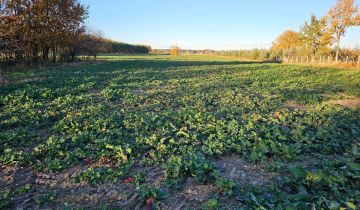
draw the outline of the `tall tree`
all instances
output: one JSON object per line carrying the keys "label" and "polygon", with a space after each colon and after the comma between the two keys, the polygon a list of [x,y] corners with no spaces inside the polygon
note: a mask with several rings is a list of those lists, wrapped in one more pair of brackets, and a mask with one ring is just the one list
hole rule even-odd
{"label": "tall tree", "polygon": [[341,37],[345,35],[346,31],[347,28],[353,26],[360,26],[360,16],[359,12],[358,7],[357,5],[354,5],[354,0],[337,0],[337,2],[329,11],[327,16],[330,24],[329,23],[330,30],[334,35],[336,42],[336,61],[338,61],[340,48],[340,41]]}
{"label": "tall tree", "polygon": [[288,56],[300,46],[301,46],[301,41],[297,32],[291,30],[287,30],[277,37],[277,39],[273,42],[272,51],[274,51],[278,53],[283,55]]}
{"label": "tall tree", "polygon": [[310,22],[304,22],[306,23],[302,26],[300,28],[299,36],[302,42],[302,46],[303,50],[306,54],[309,54],[314,55],[330,51],[330,46],[332,39],[331,33],[327,30],[326,22],[324,18],[320,20],[315,16],[313,15],[312,14]]}
{"label": "tall tree", "polygon": [[9,0],[2,0],[0,4],[1,13],[0,20],[0,34],[2,47],[0,50],[7,53],[11,52],[11,54],[14,53],[16,60],[21,60],[25,51],[26,51],[27,45],[26,39],[28,39],[26,25],[25,23],[26,19],[25,17],[29,10],[29,1],[25,0],[19,0],[15,1]]}
{"label": "tall tree", "polygon": [[84,30],[83,22],[87,15],[87,8],[76,0],[0,0],[0,51],[9,55],[15,54],[16,60],[20,61],[25,58],[37,60],[41,57],[46,61],[49,57],[50,52],[52,52],[52,58],[55,63],[58,50],[66,51],[70,47],[72,43]]}

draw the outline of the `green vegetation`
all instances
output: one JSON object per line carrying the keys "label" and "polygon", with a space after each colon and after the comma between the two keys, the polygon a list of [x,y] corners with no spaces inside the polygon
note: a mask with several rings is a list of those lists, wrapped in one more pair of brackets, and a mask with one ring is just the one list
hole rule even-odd
{"label": "green vegetation", "polygon": [[[120,180],[137,186],[142,201],[153,208],[160,208],[158,202],[169,197],[162,189],[143,185],[144,175],[135,172],[135,167],[161,167],[163,171],[163,186],[192,176],[197,183],[213,183],[217,190],[202,206],[206,209],[217,209],[226,204],[221,199],[235,199],[240,208],[249,209],[354,209],[360,205],[360,152],[360,107],[349,108],[330,102],[360,97],[360,70],[352,70],[238,61],[230,57],[200,56],[136,56],[100,57],[103,61],[97,64],[61,67],[47,70],[19,72],[5,72],[3,76],[9,84],[1,86],[0,97],[0,166],[22,166],[46,173],[63,171],[72,167],[88,165],[88,169],[77,174],[75,178],[78,182],[116,182]],[[253,163],[266,163],[269,170],[278,172],[279,176],[268,185],[260,186],[239,186],[232,180],[222,177],[222,172],[213,162],[228,154],[236,154]],[[32,190],[30,186],[16,191],[0,193],[0,207],[9,207],[11,198],[20,192]],[[40,196],[36,202],[40,205],[55,200],[57,193]],[[101,166],[94,166],[90,163],[97,163]]]}
{"label": "green vegetation", "polygon": [[150,52],[151,51],[151,47],[150,46],[140,45],[135,45],[124,43],[111,41],[111,46],[112,50],[109,52],[113,53],[117,53],[134,54],[145,54]]}

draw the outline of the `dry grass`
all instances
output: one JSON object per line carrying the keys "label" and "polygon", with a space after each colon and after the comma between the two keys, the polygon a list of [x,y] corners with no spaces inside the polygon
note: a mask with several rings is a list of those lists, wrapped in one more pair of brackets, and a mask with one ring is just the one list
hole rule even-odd
{"label": "dry grass", "polygon": [[328,103],[333,104],[340,105],[346,107],[350,109],[355,109],[359,107],[360,107],[360,98],[353,96],[345,96],[347,97],[343,99],[333,100],[328,101]]}

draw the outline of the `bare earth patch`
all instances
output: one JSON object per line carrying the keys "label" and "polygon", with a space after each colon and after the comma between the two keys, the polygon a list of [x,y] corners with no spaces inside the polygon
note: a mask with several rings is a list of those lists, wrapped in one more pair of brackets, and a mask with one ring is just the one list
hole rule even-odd
{"label": "bare earth patch", "polygon": [[0,166],[0,182],[1,192],[7,192],[16,190],[23,186],[31,186],[31,189],[26,192],[11,198],[11,202],[16,209],[39,209],[40,205],[41,197],[51,194],[55,195],[55,199],[47,203],[41,205],[41,208],[59,209],[64,207],[66,203],[70,206],[76,208],[93,208],[101,204],[108,204],[112,206],[132,207],[138,203],[133,197],[137,195],[134,187],[132,184],[124,183],[108,183],[93,185],[83,182],[79,183],[75,182],[75,178],[76,174],[84,169],[80,167],[75,167],[60,173],[52,173],[48,174],[36,172],[32,169],[21,168],[17,167],[6,167]]}
{"label": "bare earth patch", "polygon": [[[130,183],[126,183],[121,180],[115,183],[112,182],[92,185],[86,182],[75,183],[75,176],[80,172],[85,170],[89,165],[84,165],[71,168],[59,173],[42,173],[30,168],[25,168],[4,166],[0,166],[0,182],[1,192],[7,192],[16,190],[23,186],[31,186],[31,189],[26,192],[22,193],[11,198],[11,202],[16,209],[34,209],[45,208],[56,209],[63,208],[66,203],[73,208],[84,208],[88,209],[95,208],[102,204],[106,204],[109,207],[120,207],[126,209],[146,209],[145,204],[139,200],[138,191],[135,186]],[[279,174],[271,172],[267,172],[263,166],[252,164],[235,155],[230,155],[214,161],[216,166],[222,173],[223,177],[233,180],[241,187],[251,184],[260,186],[270,184],[273,177]],[[195,207],[197,210],[217,190],[213,183],[200,184],[196,183],[195,179],[190,177],[186,181],[180,190],[170,192],[172,189],[162,188],[169,193],[169,197],[162,202],[161,209],[185,209],[189,207]],[[153,186],[162,187],[164,183],[163,172],[162,168],[150,167],[136,167],[132,170],[147,174],[147,180],[145,184],[149,186]],[[56,196],[48,203],[40,205],[39,200],[43,197],[52,193]],[[228,205],[236,206],[237,202],[234,198],[225,202]],[[96,163],[90,165],[96,167]]]}
{"label": "bare earth patch", "polygon": [[286,102],[284,107],[291,109],[300,109],[298,110],[306,111],[308,107],[305,105],[299,104],[296,102],[292,100],[290,100]]}
{"label": "bare earth patch", "polygon": [[250,184],[253,185],[266,185],[270,183],[274,177],[278,175],[277,173],[267,171],[264,166],[260,165],[255,165],[235,155],[231,155],[222,158],[215,162],[216,166],[221,170],[224,178],[232,179],[234,181],[240,186],[246,186]]}
{"label": "bare earth patch", "polygon": [[189,207],[199,207],[208,199],[210,195],[216,191],[216,187],[212,184],[197,184],[194,178],[188,178],[185,184],[180,191],[173,193],[168,199],[164,201],[163,209],[186,209]]}
{"label": "bare earth patch", "polygon": [[[235,181],[239,187],[245,187],[249,185],[263,186],[267,185],[271,183],[274,177],[279,175],[278,173],[270,172],[266,171],[265,166],[261,165],[255,165],[246,161],[242,158],[238,156],[234,155],[229,155],[214,161],[216,166],[222,173],[222,177]],[[164,202],[164,209],[186,209],[190,207],[197,209],[201,209],[201,205],[208,200],[211,196],[216,190],[216,187],[210,183],[202,185],[197,184],[193,178],[188,178],[185,184],[181,190]],[[225,209],[236,209],[240,203],[234,198],[225,198],[221,200],[222,206]]]}
{"label": "bare earth patch", "polygon": [[6,80],[4,79],[0,80],[0,85],[18,84],[30,82],[41,81],[45,79],[46,78],[37,77],[33,77],[35,78],[30,78],[15,80]]}
{"label": "bare earth patch", "polygon": [[345,96],[344,94],[345,98],[344,99],[334,100],[327,101],[329,102],[327,103],[339,105],[346,107],[350,109],[357,109],[355,108],[360,107],[360,98],[358,98],[354,96]]}

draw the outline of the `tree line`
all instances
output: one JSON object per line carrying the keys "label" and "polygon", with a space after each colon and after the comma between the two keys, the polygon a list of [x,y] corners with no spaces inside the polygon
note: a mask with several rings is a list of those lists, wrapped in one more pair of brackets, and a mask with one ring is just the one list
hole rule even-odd
{"label": "tree line", "polygon": [[214,54],[221,56],[232,56],[241,58],[245,59],[256,60],[271,60],[275,59],[276,56],[271,55],[271,50],[265,49],[251,49],[247,50],[229,50],[219,51],[215,51]]}
{"label": "tree line", "polygon": [[187,55],[204,54],[212,54],[216,51],[209,49],[200,50],[192,49],[182,49],[177,45],[173,45],[168,49],[154,49],[153,48],[152,53],[156,54],[174,55],[181,55],[179,54]]}
{"label": "tree line", "polygon": [[298,63],[315,62],[316,58],[318,62],[328,62],[329,60],[337,62],[341,60],[345,62],[353,62],[358,63],[360,59],[360,48],[349,49],[345,48],[340,48],[340,44],[341,38],[345,35],[346,31],[349,27],[355,27],[360,25],[360,16],[358,6],[354,4],[354,0],[338,0],[335,5],[331,8],[325,16],[319,18],[314,15],[300,27],[299,31],[287,30],[277,37],[270,49],[231,50],[213,52],[217,55],[226,56],[233,56],[246,59],[259,60],[285,60]]}
{"label": "tree line", "polygon": [[[336,49],[332,47],[328,53],[323,55],[319,54],[313,56],[304,54],[280,54],[272,49],[260,49],[238,50],[233,50],[215,51],[211,53],[203,53],[206,54],[213,54],[221,56],[231,56],[240,58],[244,59],[264,61],[264,60],[275,61],[280,61],[283,59],[288,59],[288,62],[300,63],[321,62],[328,62],[328,58],[333,59],[332,62],[335,61]],[[360,54],[360,48],[348,49],[350,48],[340,48],[339,53],[339,60],[346,62],[346,61],[356,63],[358,62]],[[312,59],[318,59],[315,61]],[[295,60],[298,59],[298,61]]]}
{"label": "tree line", "polygon": [[18,62],[26,61],[37,62],[40,60],[47,61],[51,58],[54,63],[58,58],[58,56],[65,57],[73,54],[75,45],[85,31],[84,21],[87,17],[87,7],[76,0],[0,0],[0,52],[2,58],[14,59]]}
{"label": "tree line", "polygon": [[345,57],[353,56],[354,53],[358,53],[359,50],[351,50],[347,49],[341,50],[340,45],[341,40],[349,27],[353,27],[360,26],[360,15],[358,6],[355,4],[354,0],[337,0],[336,4],[331,8],[325,16],[319,18],[314,15],[300,27],[299,31],[288,30],[282,33],[273,43],[271,50],[273,56],[282,57],[292,57],[296,56],[300,57],[313,58],[316,56],[330,57],[334,57],[337,63],[344,53],[350,53]]}
{"label": "tree line", "polygon": [[80,55],[85,55],[92,56],[96,59],[97,55],[101,53],[110,54],[146,54],[151,52],[151,46],[143,45],[137,45],[120,42],[114,41],[110,39],[103,38],[103,37],[100,31],[96,31],[88,30],[76,44],[75,47],[75,54]]}
{"label": "tree line", "polygon": [[136,45],[119,42],[117,42],[111,41],[111,51],[107,52],[109,53],[113,53],[134,54],[145,54],[151,52],[152,50],[151,46],[145,45]]}
{"label": "tree line", "polygon": [[100,52],[113,53],[148,53],[151,48],[147,46],[133,45],[112,41],[104,38],[100,32],[91,30],[85,27],[84,21],[88,16],[88,7],[77,0],[0,0],[0,60],[6,60],[16,63],[27,64],[47,62],[68,61],[72,61],[76,60],[76,56],[81,54],[95,56]]}

